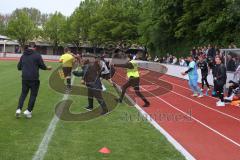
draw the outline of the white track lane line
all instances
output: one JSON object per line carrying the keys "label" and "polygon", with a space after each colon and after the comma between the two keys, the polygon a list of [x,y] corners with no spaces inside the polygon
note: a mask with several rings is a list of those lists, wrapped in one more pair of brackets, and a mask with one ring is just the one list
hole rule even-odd
{"label": "white track lane line", "polygon": [[[186,87],[184,87],[175,83],[172,83],[161,78],[159,79],[157,80],[159,80],[170,83],[171,84],[175,85],[188,90],[190,91],[192,90]],[[174,77],[170,75],[164,74],[164,76],[169,77],[181,79],[178,77]],[[210,96],[206,96],[213,99],[218,100],[217,98]],[[138,67],[145,70],[148,70],[150,72],[152,71],[146,68]],[[188,80],[184,79],[182,80],[186,81]],[[153,71],[151,72],[155,72],[157,71]]]}
{"label": "white track lane line", "polygon": [[[38,149],[34,155],[32,159],[33,160],[43,160],[45,156],[46,152],[47,154],[48,146],[49,142],[50,142],[55,130],[56,126],[59,121],[59,119],[55,114],[54,112],[54,116],[51,121],[49,125],[47,130],[46,131],[42,140],[38,147]],[[63,99],[62,97],[62,101],[65,100],[67,100],[69,98],[69,94],[64,94]],[[75,77],[73,76],[72,81],[72,85],[74,82]]]}
{"label": "white track lane line", "polygon": [[231,118],[240,122],[240,119],[226,113],[220,111],[213,108],[209,107],[208,106],[201,103],[188,97],[178,93],[174,91],[170,90],[155,83],[143,78],[140,79],[144,79],[143,80],[158,86],[166,90],[168,90],[173,93],[180,96],[192,101],[202,106],[211,110],[219,113],[223,115]]}
{"label": "white track lane line", "polygon": [[[171,84],[172,84],[185,89],[190,91],[192,90],[188,88],[177,84],[175,83],[170,82],[165,80],[161,78],[157,79],[159,80],[170,83]],[[211,96],[206,96],[215,100],[217,100],[219,99]],[[175,78],[174,76],[173,78]],[[187,81],[186,79],[185,81]],[[167,74],[167,76],[168,76],[168,75]],[[176,78],[177,78],[177,77],[176,76]]]}
{"label": "white track lane line", "polygon": [[[155,121],[150,115],[141,108],[138,104],[133,101],[127,93],[125,94],[127,95],[125,95],[129,101],[133,104],[134,104],[134,107],[139,111],[141,115],[147,119],[149,123],[153,125],[161,134],[165,136],[170,143],[183,155],[187,160],[196,160],[184,147],[173,138],[170,134]],[[116,84],[115,84],[117,87],[119,91],[121,91],[121,87]]]}
{"label": "white track lane line", "polygon": [[[188,97],[180,94],[174,91],[168,89],[157,84],[143,78],[140,78],[148,82],[158,86],[166,90],[168,90],[173,93],[183,97],[194,102],[199,104],[200,105],[204,106],[204,107],[219,113],[226,116],[231,118],[240,122],[240,119],[231,115],[228,114],[215,109],[203,104]],[[168,81],[162,80],[162,81],[178,86],[189,90],[191,90],[185,87],[183,87],[174,83],[172,83]],[[209,96],[208,96],[206,97],[211,97]],[[212,96],[211,98],[213,98]]]}
{"label": "white track lane line", "polygon": [[[234,144],[239,147],[240,147],[240,144],[237,142],[228,137],[223,134],[212,128],[206,124],[202,122],[196,118],[191,115],[190,115],[174,106],[168,102],[164,100],[156,95],[148,91],[142,87],[139,88],[141,88],[152,95],[154,95],[152,96],[167,104],[171,107],[177,110],[187,116],[192,118],[193,119],[197,122],[199,123],[210,130],[217,134],[223,138]],[[122,76],[119,74],[117,74],[121,77],[125,79],[126,79],[126,78]]]}

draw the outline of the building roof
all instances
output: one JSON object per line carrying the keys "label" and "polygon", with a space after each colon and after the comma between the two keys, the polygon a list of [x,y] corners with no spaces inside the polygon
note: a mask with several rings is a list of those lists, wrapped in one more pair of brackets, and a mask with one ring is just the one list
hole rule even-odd
{"label": "building roof", "polygon": [[20,44],[16,41],[12,40],[1,40],[0,38],[0,44],[13,45],[18,45]]}
{"label": "building roof", "polygon": [[10,40],[10,38],[6,36],[2,35],[0,35],[0,40]]}

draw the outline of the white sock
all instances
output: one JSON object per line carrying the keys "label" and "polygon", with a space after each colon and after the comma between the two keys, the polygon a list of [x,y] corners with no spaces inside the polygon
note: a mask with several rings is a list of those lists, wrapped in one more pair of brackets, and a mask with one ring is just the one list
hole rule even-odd
{"label": "white sock", "polygon": [[106,91],[106,87],[102,84],[102,91]]}

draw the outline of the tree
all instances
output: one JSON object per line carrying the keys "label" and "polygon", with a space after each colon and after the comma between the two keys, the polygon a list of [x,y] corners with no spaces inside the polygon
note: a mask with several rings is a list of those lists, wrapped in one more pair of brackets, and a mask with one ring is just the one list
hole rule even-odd
{"label": "tree", "polygon": [[78,49],[79,51],[80,44],[83,43],[87,43],[89,39],[89,31],[91,27],[94,22],[93,18],[97,9],[97,1],[93,0],[88,0],[81,2],[80,5],[74,12],[67,20],[67,22],[64,28],[65,32],[64,41],[70,43],[74,44]]}
{"label": "tree", "polygon": [[33,22],[27,14],[26,12],[22,11],[21,11],[17,13],[16,14],[14,17],[11,17],[7,27],[7,31],[8,35],[9,36],[13,39],[19,40],[18,41],[21,47],[25,47],[23,46],[27,44],[26,43],[34,38],[36,27]]}
{"label": "tree", "polygon": [[58,54],[58,47],[61,42],[63,42],[63,41],[65,34],[64,30],[64,26],[66,26],[66,19],[61,13],[57,12],[55,12],[47,21],[44,25],[43,28],[43,36],[51,41],[54,45],[54,50],[53,48],[54,53]]}
{"label": "tree", "polygon": [[0,35],[4,35],[6,31],[6,24],[4,19],[4,15],[0,15]]}
{"label": "tree", "polygon": [[175,36],[175,29],[177,25],[177,21],[182,14],[182,10],[183,0],[170,0],[166,1],[162,0],[163,1],[153,0],[148,0],[144,2],[143,6],[143,11],[141,15],[141,21],[138,26],[139,34],[141,35],[140,39],[140,43],[141,41],[145,47],[146,45],[150,51],[150,53],[154,55],[159,54],[165,54],[170,51],[174,52],[174,47],[173,46],[179,43],[179,41]]}
{"label": "tree", "polygon": [[134,42],[138,40],[139,36],[137,29],[137,27],[139,20],[139,16],[142,9],[142,1],[140,0],[108,0],[104,1],[100,1],[99,6],[96,11],[95,20],[90,30],[89,36],[91,41],[99,44],[103,44],[111,42],[116,44],[125,42],[130,41]]}
{"label": "tree", "polygon": [[42,14],[41,11],[37,10],[39,9],[33,8],[20,8],[22,9],[17,9],[12,12],[11,16],[13,17],[17,15],[19,13],[17,12],[22,12],[22,11],[26,13],[27,13],[30,18],[34,23],[37,26],[41,26],[46,22],[49,15],[47,14]]}

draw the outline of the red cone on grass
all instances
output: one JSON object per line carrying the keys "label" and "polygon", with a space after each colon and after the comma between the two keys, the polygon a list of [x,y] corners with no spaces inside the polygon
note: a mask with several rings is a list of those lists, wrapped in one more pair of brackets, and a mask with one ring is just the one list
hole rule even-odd
{"label": "red cone on grass", "polygon": [[100,149],[99,152],[103,154],[110,154],[112,152],[106,147],[104,147]]}

